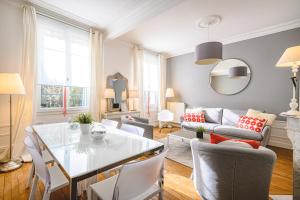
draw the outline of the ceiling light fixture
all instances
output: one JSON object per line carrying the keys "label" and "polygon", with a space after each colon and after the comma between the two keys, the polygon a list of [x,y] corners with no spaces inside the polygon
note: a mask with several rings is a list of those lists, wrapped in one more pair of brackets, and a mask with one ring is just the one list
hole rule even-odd
{"label": "ceiling light fixture", "polygon": [[195,51],[195,55],[196,59],[195,64],[204,65],[215,64],[222,60],[222,50],[223,44],[220,42],[210,42],[209,39],[209,27],[213,25],[219,24],[221,21],[221,17],[217,15],[209,15],[197,21],[197,27],[202,28],[206,28],[208,33],[208,42],[197,45]]}

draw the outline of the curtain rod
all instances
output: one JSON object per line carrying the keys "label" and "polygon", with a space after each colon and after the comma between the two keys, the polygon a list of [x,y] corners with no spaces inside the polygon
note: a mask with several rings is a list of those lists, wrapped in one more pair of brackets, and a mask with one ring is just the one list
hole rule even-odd
{"label": "curtain rod", "polygon": [[36,11],[37,14],[51,19],[65,24],[79,29],[87,32],[90,32],[90,30],[86,28],[84,28],[80,26],[74,24],[66,21],[62,19],[60,19],[51,15],[41,12],[37,10]]}

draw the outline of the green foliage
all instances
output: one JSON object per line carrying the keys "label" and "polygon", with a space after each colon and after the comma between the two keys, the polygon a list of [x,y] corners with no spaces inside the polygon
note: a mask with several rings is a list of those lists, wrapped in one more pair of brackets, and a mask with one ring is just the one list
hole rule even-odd
{"label": "green foliage", "polygon": [[201,126],[197,128],[196,131],[197,132],[202,132],[202,133],[206,131],[206,129],[202,126]]}
{"label": "green foliage", "polygon": [[89,113],[80,113],[74,120],[74,122],[77,122],[81,124],[91,124],[93,120],[91,114]]}

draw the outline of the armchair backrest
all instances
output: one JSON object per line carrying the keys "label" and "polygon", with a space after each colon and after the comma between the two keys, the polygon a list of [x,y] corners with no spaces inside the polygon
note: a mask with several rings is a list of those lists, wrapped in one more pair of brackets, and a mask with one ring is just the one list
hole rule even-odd
{"label": "armchair backrest", "polygon": [[195,187],[202,198],[212,200],[241,200],[239,199],[248,200],[258,199],[263,200],[268,200],[269,196],[269,188],[273,169],[276,158],[276,154],[272,151],[266,148],[262,147],[259,149],[253,149],[240,147],[228,146],[220,144],[214,144],[199,142],[198,139],[193,139],[191,142],[194,169],[193,173]]}

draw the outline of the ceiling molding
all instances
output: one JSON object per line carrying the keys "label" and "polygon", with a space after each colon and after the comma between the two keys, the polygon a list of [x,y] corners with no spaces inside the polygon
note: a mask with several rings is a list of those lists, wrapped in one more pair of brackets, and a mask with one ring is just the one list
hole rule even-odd
{"label": "ceiling molding", "polygon": [[[264,36],[272,34],[289,30],[293,29],[298,28],[300,27],[300,19],[296,19],[288,22],[268,27],[254,31],[253,31],[246,33],[236,35],[225,39],[221,41],[224,45],[229,44],[230,44],[246,40]],[[183,49],[177,51],[174,53],[170,53],[168,54],[168,58],[174,57],[186,54],[191,53],[194,51],[194,47],[191,47]]]}
{"label": "ceiling molding", "polygon": [[250,32],[237,35],[227,38],[222,41],[222,43],[226,45],[227,44],[235,43],[237,42],[255,38],[259,37],[276,33],[288,30],[294,29],[300,27],[300,19],[296,19],[285,23],[277,24],[279,25],[270,26],[265,28]]}
{"label": "ceiling molding", "polygon": [[66,19],[68,18],[72,21],[77,22],[86,26],[93,27],[103,31],[103,28],[100,27],[95,23],[91,21],[81,17],[72,13],[61,9],[55,6],[51,5],[47,3],[43,0],[25,0],[31,3],[36,9],[41,11],[42,12],[51,12],[51,14],[57,14],[57,15]]}
{"label": "ceiling molding", "polygon": [[184,1],[185,0],[157,0],[153,1],[146,1],[140,6],[135,9],[126,16],[123,17],[117,20],[113,23],[106,27],[108,36],[107,35],[108,39],[114,39],[134,29],[139,24],[144,21],[156,16],[157,15]]}

